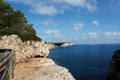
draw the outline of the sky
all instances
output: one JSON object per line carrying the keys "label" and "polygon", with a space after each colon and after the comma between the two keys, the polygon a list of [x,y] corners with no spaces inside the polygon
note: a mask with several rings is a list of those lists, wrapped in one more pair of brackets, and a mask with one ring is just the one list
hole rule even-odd
{"label": "sky", "polygon": [[21,10],[25,15],[25,16],[30,24],[33,24],[33,28],[35,29],[37,34],[43,41],[52,42],[71,42],[75,44],[109,44],[120,43],[120,0],[4,0],[7,2],[11,4],[15,11],[16,10]]}

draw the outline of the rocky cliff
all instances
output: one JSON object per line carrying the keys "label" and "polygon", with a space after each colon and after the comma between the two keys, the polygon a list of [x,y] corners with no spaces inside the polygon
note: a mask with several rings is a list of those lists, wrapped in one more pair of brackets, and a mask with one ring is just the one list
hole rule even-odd
{"label": "rocky cliff", "polygon": [[60,47],[64,47],[73,46],[73,44],[71,43],[65,42],[67,43],[63,43]]}
{"label": "rocky cliff", "polygon": [[120,49],[116,51],[115,51],[112,57],[112,60],[109,67],[109,73],[106,79],[107,80],[120,80]]}
{"label": "rocky cliff", "polygon": [[49,49],[53,48],[55,46],[51,44],[46,44],[42,42],[37,42],[31,41],[23,42],[20,38],[19,39],[17,35],[12,35],[10,36],[2,36],[0,42],[0,48],[3,49],[12,49],[15,56],[15,63],[23,62],[29,60],[31,58],[36,56],[45,57],[49,54]]}
{"label": "rocky cliff", "polygon": [[59,42],[55,43],[51,43],[55,45],[55,47],[64,47],[73,46],[73,44],[69,42]]}
{"label": "rocky cliff", "polygon": [[[13,51],[14,56],[16,65],[14,70],[15,72],[14,77],[15,75],[14,80],[76,80],[73,77],[66,68],[61,67],[55,64],[53,60],[46,58],[47,54],[48,55],[51,48],[54,48],[54,45],[52,44],[46,44],[42,42],[38,42],[32,41],[23,42],[17,35],[12,35],[10,36],[2,36],[0,39],[0,48],[3,49],[12,49]],[[35,57],[39,57],[40,58],[35,58]]]}

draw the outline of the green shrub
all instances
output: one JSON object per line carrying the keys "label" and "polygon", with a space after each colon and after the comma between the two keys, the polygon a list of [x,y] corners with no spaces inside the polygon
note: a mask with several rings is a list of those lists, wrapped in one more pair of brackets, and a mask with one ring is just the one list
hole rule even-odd
{"label": "green shrub", "polygon": [[41,41],[41,40],[36,34],[35,29],[34,31],[33,26],[32,24],[28,24],[28,22],[24,15],[20,10],[14,11],[13,12],[13,8],[10,6],[11,5],[5,2],[0,0],[0,36],[15,34],[17,35],[24,41],[30,40],[35,41]]}

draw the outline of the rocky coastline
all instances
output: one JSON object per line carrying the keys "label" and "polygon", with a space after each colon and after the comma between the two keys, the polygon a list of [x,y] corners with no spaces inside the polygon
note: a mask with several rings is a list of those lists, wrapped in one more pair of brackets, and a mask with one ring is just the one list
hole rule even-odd
{"label": "rocky coastline", "polygon": [[10,36],[1,36],[0,41],[0,48],[3,49],[10,49],[14,50],[12,52],[14,56],[15,67],[14,72],[14,79],[12,80],[75,80],[74,78],[68,70],[68,69],[65,68],[55,64],[55,63],[52,59],[46,58],[49,54],[50,49],[56,48],[55,47],[55,45],[37,41],[36,42],[34,41],[28,41],[24,42],[16,35],[12,35]]}
{"label": "rocky coastline", "polygon": [[75,44],[68,42],[61,42],[53,43],[47,42],[45,43],[54,44],[55,47],[66,47],[73,46]]}
{"label": "rocky coastline", "polygon": [[63,43],[60,47],[64,47],[73,46],[73,44],[68,42]]}

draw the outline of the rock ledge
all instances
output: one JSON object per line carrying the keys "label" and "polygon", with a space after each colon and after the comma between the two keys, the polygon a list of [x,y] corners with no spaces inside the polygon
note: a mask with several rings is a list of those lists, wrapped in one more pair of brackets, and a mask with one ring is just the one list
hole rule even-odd
{"label": "rock ledge", "polygon": [[[51,49],[55,47],[54,44],[46,44],[42,42],[36,41],[38,42],[30,41],[24,42],[16,35],[12,35],[10,36],[1,36],[0,43],[0,48],[3,49],[12,49],[13,51],[12,50],[14,57],[14,61],[16,65],[14,71],[14,79],[12,80],[75,80],[71,74],[72,73],[69,73],[68,69],[65,68],[60,66],[56,65],[53,60],[46,58],[47,55],[49,55],[50,48]],[[40,58],[35,58],[35,57],[39,57]]]}
{"label": "rock ledge", "polygon": [[30,61],[27,63],[22,63],[18,64],[15,68],[14,74],[15,76],[14,80],[75,80],[73,77],[66,68],[56,65],[53,60],[52,60],[48,58],[32,58],[31,61]]}

